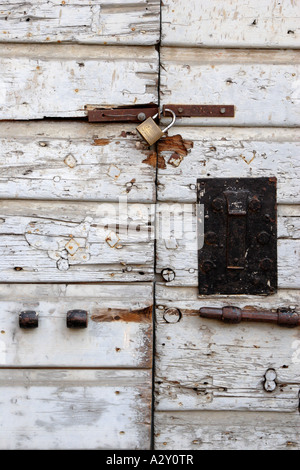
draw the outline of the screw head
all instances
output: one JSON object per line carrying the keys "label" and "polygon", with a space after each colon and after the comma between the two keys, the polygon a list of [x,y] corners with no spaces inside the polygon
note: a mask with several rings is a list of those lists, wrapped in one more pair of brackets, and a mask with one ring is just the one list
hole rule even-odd
{"label": "screw head", "polygon": [[221,114],[225,114],[226,110],[226,108],[222,107],[221,109],[220,107],[220,112]]}
{"label": "screw head", "polygon": [[268,232],[262,231],[257,235],[257,239],[258,243],[262,245],[266,245],[269,241],[271,236]]}
{"label": "screw head", "polygon": [[214,212],[221,212],[223,209],[223,199],[219,197],[216,197],[212,202],[212,207]]}
{"label": "screw head", "polygon": [[179,322],[182,316],[182,315],[179,309],[175,308],[166,308],[163,315],[164,320],[168,323],[174,323]]}
{"label": "screw head", "polygon": [[261,203],[257,196],[253,196],[249,202],[249,209],[253,212],[259,212],[261,208]]}
{"label": "screw head", "polygon": [[146,117],[145,113],[139,113],[137,117],[139,121],[143,121],[147,118]]}
{"label": "screw head", "polygon": [[265,258],[261,260],[259,266],[261,270],[266,271],[270,271],[272,269],[273,265],[273,261],[269,258]]}
{"label": "screw head", "polygon": [[213,262],[210,260],[205,260],[201,265],[201,270],[205,273],[207,273],[213,270],[215,266]]}
{"label": "screw head", "polygon": [[170,282],[174,280],[175,278],[175,272],[170,268],[164,268],[161,272],[161,274],[163,278],[166,282]]}

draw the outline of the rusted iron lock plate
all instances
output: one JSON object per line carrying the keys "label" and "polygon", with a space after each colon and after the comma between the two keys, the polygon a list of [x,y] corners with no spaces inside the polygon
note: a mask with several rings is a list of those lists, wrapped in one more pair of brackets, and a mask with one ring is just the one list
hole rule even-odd
{"label": "rusted iron lock plate", "polygon": [[203,230],[204,224],[204,243],[202,248],[199,243],[198,257],[199,277],[199,294],[271,294],[276,292],[277,288],[277,216],[276,193],[276,178],[229,178],[201,179],[197,180],[198,203],[204,205],[204,220],[198,219],[198,239]]}

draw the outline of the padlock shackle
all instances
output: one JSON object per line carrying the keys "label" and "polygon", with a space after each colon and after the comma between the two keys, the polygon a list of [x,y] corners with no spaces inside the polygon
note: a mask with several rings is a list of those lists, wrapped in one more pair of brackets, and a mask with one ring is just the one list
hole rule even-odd
{"label": "padlock shackle", "polygon": [[161,131],[164,133],[166,132],[175,124],[176,120],[176,115],[174,111],[170,109],[165,108],[164,111],[165,113],[168,112],[171,114],[172,114],[173,118],[171,122],[166,128]]}

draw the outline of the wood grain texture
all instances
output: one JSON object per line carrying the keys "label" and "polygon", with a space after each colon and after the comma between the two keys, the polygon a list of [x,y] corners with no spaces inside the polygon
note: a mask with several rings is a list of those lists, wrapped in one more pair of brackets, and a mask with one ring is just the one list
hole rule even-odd
{"label": "wood grain texture", "polygon": [[[299,311],[299,293],[295,290],[279,290],[276,295],[268,296],[202,296],[198,298],[196,288],[168,287],[158,284],[156,290],[156,410],[209,410],[254,411],[291,412],[298,413],[300,376],[299,374],[300,346],[299,328],[291,329],[263,323],[251,323],[243,322],[238,325],[225,324],[214,320],[200,318],[198,308],[208,306],[218,307],[232,305],[243,308],[249,306],[256,308],[276,309],[280,307],[291,307]],[[272,367],[276,373],[276,389],[272,392],[266,392],[264,388],[265,372]],[[179,321],[173,323],[168,321],[167,311],[171,308],[177,308],[182,313]]]}
{"label": "wood grain texture", "polygon": [[121,47],[115,46],[107,47],[92,45],[65,45],[43,44],[37,45],[15,44],[0,44],[0,119],[5,120],[14,119],[18,120],[41,119],[45,117],[82,117],[87,115],[87,106],[94,107],[130,105],[135,105],[156,102],[157,98],[158,55],[154,47]]}
{"label": "wood grain texture", "polygon": [[[0,171],[0,197],[4,199],[31,199],[82,200],[116,202],[121,197],[126,197],[131,202],[154,202],[155,194],[155,174],[156,154],[148,148],[134,132],[134,125],[94,124],[67,122],[62,123],[48,122],[4,122],[0,123],[0,150],[1,154]],[[149,162],[150,155],[154,156],[153,166]]]}
{"label": "wood grain texture", "polygon": [[[103,284],[99,285],[32,284],[27,285],[13,284],[0,284],[0,331],[0,367],[107,367],[130,368],[152,368],[152,318],[153,290],[152,284],[141,283],[130,285]],[[88,314],[87,328],[76,330],[66,327],[67,311],[76,309],[85,310]],[[38,315],[39,327],[33,330],[20,329],[18,319],[20,311],[34,310]]]}
{"label": "wood grain texture", "polygon": [[235,105],[235,118],[183,118],[179,121],[182,125],[235,126],[263,126],[288,127],[299,126],[300,122],[299,103],[299,55],[297,51],[230,49],[173,48],[161,47],[161,75],[160,84],[161,104],[202,104]]}
{"label": "wood grain texture", "polygon": [[[159,275],[165,267],[173,270],[175,274],[175,278],[166,283],[170,285],[185,286],[198,286],[198,240],[202,240],[197,234],[196,205],[185,203],[159,203],[156,208],[157,213],[156,222],[157,239],[156,248],[157,258],[156,271]],[[278,206],[278,285],[282,288],[299,288],[300,284],[299,271],[298,267],[300,261],[299,218],[300,214],[299,210],[299,206]]]}
{"label": "wood grain texture", "polygon": [[37,0],[25,3],[19,0],[9,0],[0,2],[0,42],[24,42],[28,43],[47,42],[66,42],[95,44],[146,45],[158,43],[159,38],[160,10],[160,0],[125,0],[121,2],[114,0],[68,0],[64,1],[58,0]]}
{"label": "wood grain texture", "polygon": [[209,47],[234,47],[265,48],[269,47],[280,48],[295,48],[300,47],[299,23],[300,17],[298,1],[272,2],[268,0],[263,0],[255,5],[247,0],[227,0],[223,4],[216,0],[192,0],[188,2],[181,0],[165,0],[162,5],[162,45]]}
{"label": "wood grain texture", "polygon": [[158,156],[161,163],[158,168],[158,200],[167,201],[196,202],[196,178],[240,177],[250,177],[277,176],[277,201],[281,204],[300,204],[300,194],[298,180],[300,176],[300,139],[298,129],[284,128],[228,128],[210,127],[204,128],[176,126],[168,131],[169,137],[158,141]]}
{"label": "wood grain texture", "polygon": [[16,370],[0,370],[1,403],[0,446],[1,450],[48,450],[149,449],[151,420],[150,408],[151,400],[151,371],[117,370]]}
{"label": "wood grain texture", "polygon": [[154,243],[152,229],[154,213],[154,206],[147,204],[127,204],[125,200],[119,204],[105,203],[64,202],[13,200],[2,200],[0,204],[1,220],[0,228],[1,266],[1,282],[57,282],[138,281],[153,280]]}
{"label": "wood grain texture", "polygon": [[185,411],[187,412],[156,412],[155,417],[155,450],[162,450],[269,450],[299,450],[300,429],[298,412],[294,413],[252,412],[232,412],[228,411],[206,412]]}

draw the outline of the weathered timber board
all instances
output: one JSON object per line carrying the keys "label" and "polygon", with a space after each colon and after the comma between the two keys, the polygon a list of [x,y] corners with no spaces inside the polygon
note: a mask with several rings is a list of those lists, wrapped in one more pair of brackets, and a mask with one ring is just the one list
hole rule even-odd
{"label": "weathered timber board", "polygon": [[[175,274],[175,278],[166,283],[170,285],[194,286],[198,285],[198,238],[196,220],[196,205],[178,202],[176,203],[161,203],[157,205],[156,210],[157,214],[156,219],[156,231],[157,235],[156,252],[157,262],[156,267],[156,271],[159,275],[165,268],[169,268],[173,270]],[[282,288],[299,288],[300,284],[299,269],[300,256],[299,223],[299,206],[278,206],[278,225],[279,229],[278,238],[278,285]]]}
{"label": "weathered timber board", "polygon": [[70,0],[66,1],[56,0],[36,0],[31,3],[25,3],[19,0],[9,0],[0,2],[0,42],[26,42],[30,43],[39,42],[65,42],[97,44],[144,45],[154,44],[159,41],[160,18],[160,0],[125,0],[121,2],[114,0]]}
{"label": "weathered timber board", "polygon": [[[251,322],[243,322],[238,325],[232,325],[199,317],[199,308],[207,306],[216,307],[231,305],[243,308],[249,306],[254,308],[273,309],[290,306],[299,311],[299,292],[294,290],[279,290],[275,296],[214,296],[197,298],[197,288],[166,287],[158,283],[156,292],[156,410],[234,410],[288,412],[298,412],[299,401],[300,371],[299,365],[300,337],[299,327],[292,329],[271,324]],[[273,392],[264,391],[264,375],[269,368],[275,369],[277,386]],[[173,321],[167,312],[168,308],[180,309],[181,317],[173,316]]]}
{"label": "weathered timber board", "polygon": [[132,202],[155,202],[156,153],[150,150],[134,132],[134,125],[96,124],[69,122],[46,122],[0,122],[0,197],[4,199],[44,199],[110,201],[116,202],[121,197],[125,197]]}
{"label": "weathered timber board", "polygon": [[162,45],[170,45],[196,47],[254,47],[295,48],[300,47],[300,31],[299,27],[300,19],[299,5],[297,1],[283,2],[272,2],[268,0],[252,3],[247,0],[228,0],[222,3],[217,0],[191,0],[187,2],[183,0],[169,0],[162,3]]}
{"label": "weathered timber board", "polygon": [[232,412],[228,411],[206,412],[185,411],[187,412],[155,412],[155,450],[162,450],[234,450],[299,450],[300,430],[299,413],[245,412]]}
{"label": "weathered timber board", "polygon": [[[0,366],[5,367],[108,367],[131,368],[150,368],[152,361],[152,307],[153,301],[152,284],[140,284],[127,285],[106,284],[98,285],[33,284],[27,285],[22,284],[0,285]],[[84,310],[88,313],[87,328],[75,330],[66,326],[67,311],[75,309]],[[25,330],[19,327],[19,313],[30,310],[38,313],[38,328]]]}
{"label": "weathered timber board", "polygon": [[36,45],[14,44],[0,44],[0,120],[19,120],[40,119],[46,117],[80,117],[88,115],[86,106],[90,107],[134,105],[157,102],[158,55],[154,47],[123,47],[113,46],[109,47],[92,45],[62,45],[44,44]]}
{"label": "weathered timber board", "polygon": [[235,118],[182,118],[178,123],[183,125],[244,126],[283,126],[288,127],[299,126],[300,122],[299,101],[299,63],[300,57],[297,51],[263,50],[214,49],[170,48],[164,46],[161,50],[161,76],[160,80],[161,104],[191,104],[235,105]]}
{"label": "weathered timber board", "polygon": [[0,205],[0,247],[1,251],[0,272],[0,282],[86,282],[109,281],[147,281],[153,279],[153,265],[154,253],[153,229],[154,205],[144,204],[111,203],[43,201],[25,201],[1,200]]}
{"label": "weathered timber board", "polygon": [[158,144],[158,200],[188,202],[196,202],[196,178],[240,177],[252,177],[277,176],[277,201],[283,204],[300,203],[300,194],[298,181],[300,177],[300,138],[298,129],[286,128],[228,128],[210,127],[204,128],[176,126],[169,131],[169,137],[160,140]]}
{"label": "weathered timber board", "polygon": [[22,370],[1,369],[0,374],[1,401],[0,448],[6,450],[46,450],[146,449],[150,449],[151,405],[151,371],[121,370]]}

